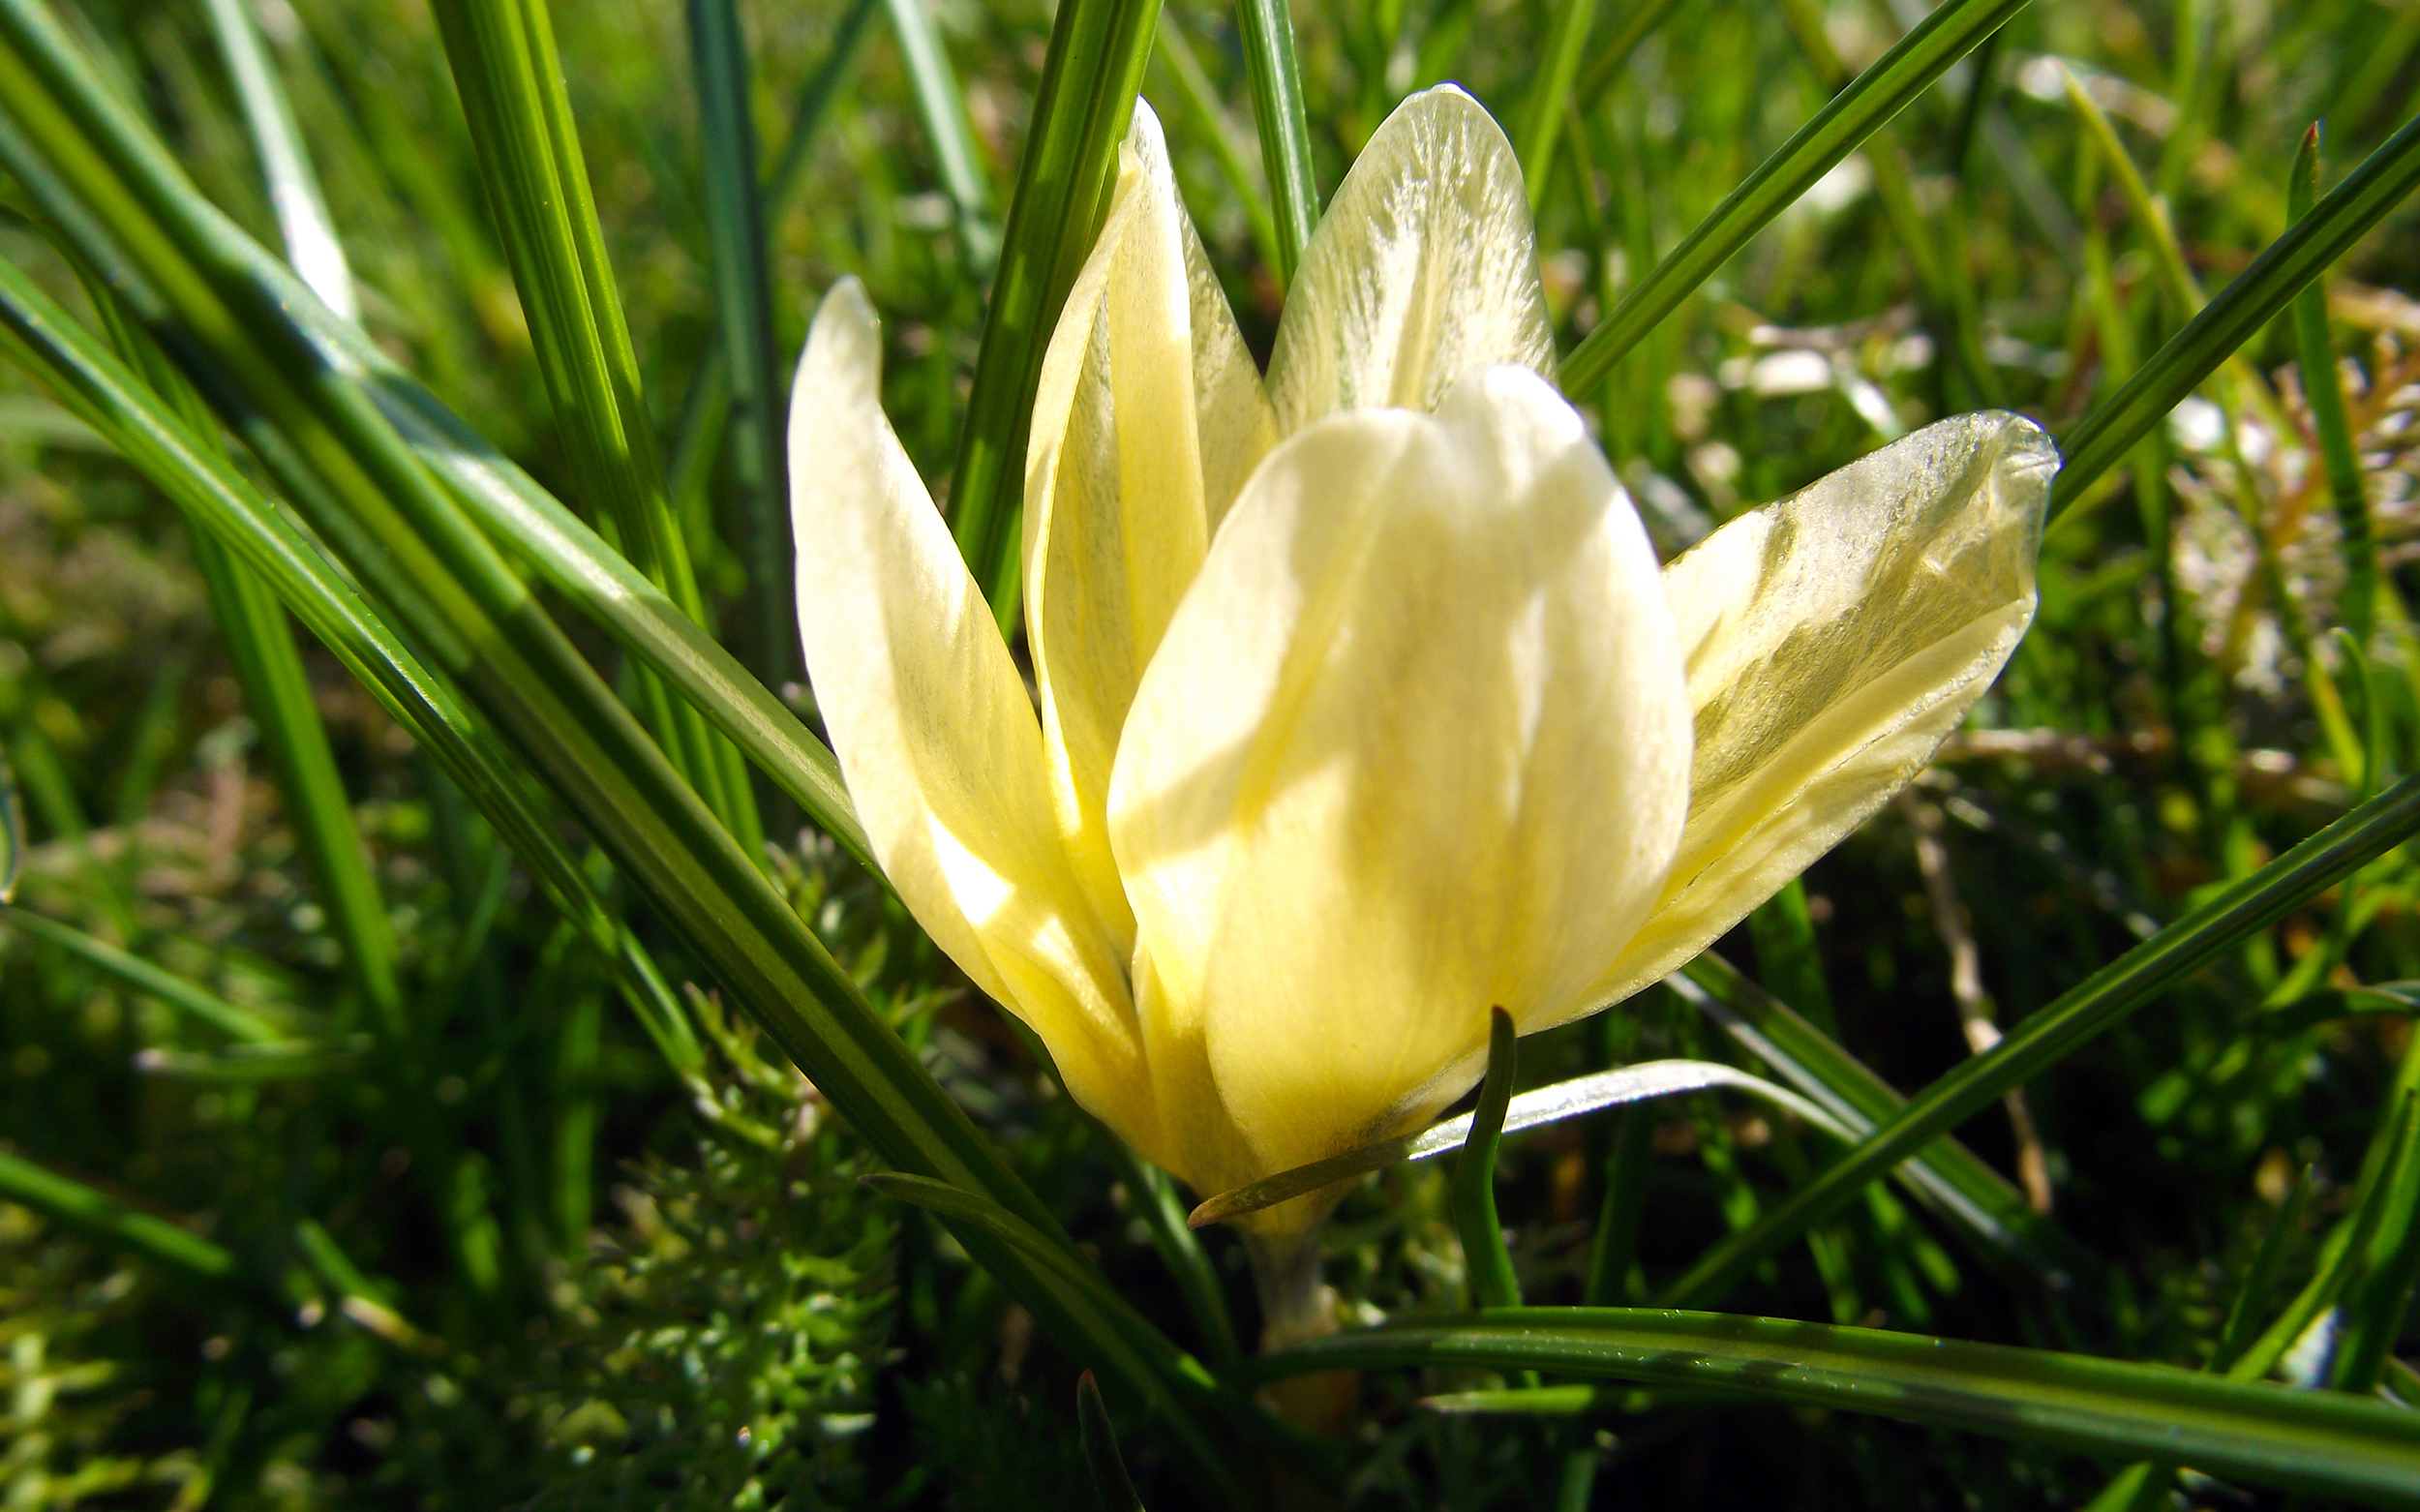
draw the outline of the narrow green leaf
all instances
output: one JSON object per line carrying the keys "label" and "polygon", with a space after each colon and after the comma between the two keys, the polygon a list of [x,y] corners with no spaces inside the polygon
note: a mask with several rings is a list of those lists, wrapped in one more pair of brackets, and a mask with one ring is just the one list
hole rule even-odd
{"label": "narrow green leaf", "polygon": [[2365,1244],[2360,1242],[2361,1275],[2345,1300],[2343,1338],[2329,1382],[2338,1389],[2366,1395],[2375,1390],[2399,1335],[2415,1281],[2420,1279],[2420,1095],[2405,1093],[2399,1110],[2398,1131],[2375,1189],[2377,1216]]}
{"label": "narrow green leaf", "polygon": [[2226,1316],[2211,1361],[2211,1368],[2224,1374],[2246,1351],[2254,1340],[2259,1317],[2264,1314],[2291,1245],[2301,1232],[2315,1185],[2314,1168],[2305,1166],[2278,1216],[2269,1224]]}
{"label": "narrow green leaf", "polygon": [[1591,1244],[1583,1300],[1589,1307],[1615,1304],[1624,1300],[1629,1273],[1637,1255],[1638,1223],[1645,1201],[1653,1133],[1652,1124],[1645,1107],[1630,1106],[1618,1115],[1614,1144],[1605,1161],[1605,1192]]}
{"label": "narrow green leaf", "polygon": [[1541,203],[1551,173],[1559,129],[1580,69],[1583,49],[1594,15],[1595,0],[1556,0],[1541,67],[1525,101],[1516,147],[1533,212]]}
{"label": "narrow green leaf", "polygon": [[1077,1387],[1077,1413],[1080,1437],[1099,1512],[1144,1512],[1142,1503],[1129,1476],[1094,1376],[1088,1369],[1080,1375]]}
{"label": "narrow green leaf", "polygon": [[750,69],[736,0],[688,0],[686,11],[699,112],[707,226],[711,257],[717,348],[729,398],[728,422],[750,592],[750,663],[769,687],[796,680],[797,646],[781,383],[773,324],[765,206],[759,193],[758,149],[750,105]]}
{"label": "narrow green leaf", "polygon": [[[583,493],[594,499],[619,550],[694,623],[706,620],[683,537],[670,504],[652,429],[573,122],[545,0],[444,0],[435,11],[556,417]],[[650,676],[640,679],[640,697],[664,751],[752,856],[763,846],[753,801],[732,760],[697,713]]]}
{"label": "narrow green leaf", "polygon": [[960,439],[949,506],[953,534],[1005,633],[1015,622],[1018,592],[1018,504],[1031,410],[1048,337],[1104,216],[1119,145],[1129,127],[1160,8],[1160,0],[1065,0],[1057,9],[1005,235]]}
{"label": "narrow green leaf", "polygon": [[0,908],[13,903],[21,873],[26,847],[26,835],[22,806],[14,771],[4,752],[0,752]]}
{"label": "narrow green leaf", "polygon": [[1449,1203],[1461,1242],[1474,1303],[1483,1308],[1519,1307],[1522,1295],[1497,1208],[1494,1188],[1494,1169],[1517,1065],[1517,1041],[1511,1015],[1500,1007],[1492,1009],[1489,1064],[1452,1178]]}
{"label": "narrow green leaf", "polygon": [[[2330,332],[2323,271],[2293,298],[2292,307],[2303,387],[2342,532],[2346,577],[2337,604],[2356,644],[2367,646],[2375,620],[2378,582],[2376,544],[2366,499],[2363,471],[2349,428],[2337,351]],[[2308,216],[2317,196],[2321,133],[2315,121],[2304,136],[2288,179],[2288,222],[2298,223]]]}
{"label": "narrow green leaf", "polygon": [[41,1212],[98,1240],[124,1248],[204,1279],[223,1280],[235,1274],[236,1260],[232,1253],[166,1220],[136,1209],[86,1185],[60,1175],[18,1156],[0,1149],[0,1196]]}
{"label": "narrow green leaf", "polygon": [[1665,1300],[1675,1305],[1719,1297],[1762,1260],[1843,1206],[1869,1181],[2137,1010],[2255,930],[2265,927],[2420,830],[2420,776],[2405,779],[2204,904],[2026,1019],[1987,1052],[1969,1058],[1877,1125],[1865,1139],[1750,1226],[1714,1247],[1668,1289]]}
{"label": "narrow green leaf", "polygon": [[285,1043],[286,1033],[261,1017],[127,952],[73,927],[12,905],[0,917],[11,927],[73,953],[135,989],[154,997],[239,1042],[259,1046]]}
{"label": "narrow green leaf", "polygon": [[2354,1497],[2377,1505],[2420,1506],[2420,1414],[2345,1395],[2240,1383],[2174,1368],[1859,1328],[1669,1310],[1527,1308],[1385,1325],[1314,1340],[1258,1362],[1260,1375],[1274,1377],[1340,1368],[1525,1369],[1561,1375],[1724,1388],[1769,1400],[1864,1413],[2115,1457],[2183,1463],[2221,1478]]}
{"label": "narrow green leaf", "polygon": [[1641,44],[1679,8],[1679,0],[1632,0],[1618,31],[1588,59],[1573,92],[1572,101],[1584,112],[1595,104]]}
{"label": "narrow green leaf", "polygon": [[1108,1153],[1151,1238],[1201,1337],[1211,1370],[1223,1375],[1242,1359],[1242,1348],[1216,1271],[1187,1220],[1187,1213],[1170,1176],[1134,1154],[1116,1134],[1104,1127],[1099,1131],[1102,1147]]}
{"label": "narrow green leaf", "polygon": [[1260,150],[1272,201],[1279,258],[1275,271],[1281,287],[1289,286],[1303,252],[1320,217],[1320,201],[1312,155],[1307,113],[1296,56],[1289,0],[1238,0],[1237,12]]}
{"label": "narrow green leaf", "polygon": [[247,0],[206,0],[206,8],[221,53],[235,86],[288,256],[298,276],[334,311],[346,319],[358,318],[358,308],[349,268],[327,209],[309,151]]}
{"label": "narrow green leaf", "polygon": [[1284,265],[1284,254],[1267,196],[1237,146],[1231,125],[1218,96],[1175,15],[1164,12],[1158,29],[1155,55],[1165,64],[1176,86],[1175,95],[1187,114],[1191,136],[1210,146],[1231,197],[1241,206],[1255,245],[1265,264],[1274,271]]}
{"label": "narrow green leaf", "polygon": [[1946,0],[1828,104],[1646,275],[1561,365],[1561,386],[1572,395],[1593,395],[1623,355],[1772,219],[2027,4],[2027,0]]}
{"label": "narrow green leaf", "polygon": [[952,202],[968,259],[977,270],[988,269],[998,255],[998,233],[989,221],[990,193],[965,109],[964,97],[924,0],[885,0],[947,195]]}
{"label": "narrow green leaf", "polygon": [[2055,522],[2193,389],[2404,200],[2420,182],[2420,117],[2408,122],[2262,253],[2109,398],[2093,408],[2061,440],[2065,460],[2053,489],[2050,513]]}

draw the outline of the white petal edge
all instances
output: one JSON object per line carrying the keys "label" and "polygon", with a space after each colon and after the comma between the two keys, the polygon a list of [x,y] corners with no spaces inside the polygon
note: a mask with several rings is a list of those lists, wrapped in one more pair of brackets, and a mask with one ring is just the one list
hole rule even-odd
{"label": "white petal edge", "polygon": [[1477,103],[1456,86],[1442,85],[1410,96],[1379,126],[1341,186],[1305,251],[1284,311],[1270,364],[1268,388],[1281,434],[1289,435],[1325,414],[1362,406],[1431,410],[1465,375],[1494,364],[1524,365],[1551,380],[1556,373],[1553,332],[1537,269],[1533,223],[1517,156],[1499,127]]}
{"label": "white petal edge", "polygon": [[853,278],[834,286],[816,316],[794,380],[788,435],[801,635],[811,682],[846,783],[876,858],[918,922],[981,988],[1011,1008],[1043,1038],[1077,1101],[1134,1137],[1151,1138],[1151,1113],[1134,1019],[1117,951],[1095,921],[1052,825],[1038,720],[991,617],[920,478],[879,406],[880,342],[876,315]]}
{"label": "white petal edge", "polygon": [[[1492,1004],[1525,1024],[1581,992],[1612,960],[1657,896],[1684,814],[1690,724],[1679,650],[1650,545],[1577,413],[1533,372],[1496,366],[1460,383],[1435,416],[1364,409],[1328,417],[1273,451],[1239,498],[1135,696],[1112,784],[1110,832],[1159,989],[1144,998],[1144,1031],[1163,1118],[1194,1186],[1214,1192],[1416,1125],[1474,1078]],[[1206,1170],[1195,1153],[1224,1119],[1242,1142],[1238,1165]]]}
{"label": "white petal edge", "polygon": [[2042,515],[2059,458],[2048,437],[2030,421],[2001,411],[1949,418],[1883,448],[1791,497],[1735,519],[1666,568],[1665,581],[1687,658],[1697,741],[1690,817],[1663,901],[1620,961],[1573,1014],[1626,996],[1685,963],[1863,822],[1920,771],[1997,676],[2032,620]]}

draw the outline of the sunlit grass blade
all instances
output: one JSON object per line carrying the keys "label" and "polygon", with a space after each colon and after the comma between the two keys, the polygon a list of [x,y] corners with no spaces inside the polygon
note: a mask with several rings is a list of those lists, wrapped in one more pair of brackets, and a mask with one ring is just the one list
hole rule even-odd
{"label": "sunlit grass blade", "polygon": [[1500,1008],[1492,1009],[1489,1065],[1452,1176],[1449,1203],[1461,1241],[1474,1305],[1484,1308],[1519,1307],[1522,1293],[1499,1219],[1495,1193],[1495,1167],[1517,1064],[1517,1041],[1511,1015]]}
{"label": "sunlit grass blade", "polygon": [[2181,331],[2168,341],[2114,394],[2094,408],[2062,438],[2063,462],[2050,505],[2054,521],[2203,380],[2420,185],[2420,118],[2407,123],[2264,251]]}
{"label": "sunlit grass blade", "polygon": [[1134,1209],[1138,1212],[1200,1336],[1208,1363],[1214,1372],[1225,1374],[1242,1359],[1242,1348],[1216,1269],[1187,1221],[1187,1212],[1170,1176],[1134,1154],[1117,1135],[1103,1128],[1098,1141],[1117,1168]]}
{"label": "sunlit grass blade", "polygon": [[0,326],[13,352],[184,509],[197,531],[223,543],[287,606],[487,814],[554,903],[616,968],[620,988],[676,1072],[694,1077],[702,1056],[682,1010],[640,943],[597,900],[581,866],[564,850],[552,819],[530,804],[516,763],[445,680],[431,672],[358,597],[287,517],[255,489],[214,442],[192,434],[183,418],[53,305],[15,264],[0,261]]}
{"label": "sunlit grass blade", "polygon": [[[1532,1090],[1510,1098],[1500,1133],[1511,1134],[1605,1109],[1685,1093],[1726,1088],[1749,1093],[1843,1140],[1855,1138],[1854,1126],[1807,1099],[1728,1065],[1707,1061],[1669,1059],[1636,1064]],[[1189,1225],[1198,1227],[1264,1208],[1337,1182],[1400,1162],[1415,1162],[1461,1151],[1473,1126],[1473,1114],[1464,1114],[1431,1126],[1418,1134],[1374,1143],[1323,1161],[1283,1171],[1203,1200],[1189,1217]]]}
{"label": "sunlit grass blade", "polygon": [[1970,1058],[1914,1098],[1844,1156],[1748,1227],[1712,1248],[1668,1288],[1663,1300],[1673,1305],[1717,1299],[1763,1259],[1846,1204],[1865,1184],[2140,1008],[2256,930],[2262,929],[2420,830],[2420,778],[2407,778],[2224,891],[2024,1020],[1990,1050]]}
{"label": "sunlit grass blade", "polygon": [[1592,396],[1623,355],[1778,214],[2024,6],[2027,0],[1947,0],[1827,105],[1628,291],[1602,323],[1562,361],[1560,378],[1566,393]]}
{"label": "sunlit grass blade", "polygon": [[153,997],[241,1043],[260,1045],[287,1042],[288,1033],[260,1016],[128,952],[73,927],[14,905],[0,915],[7,926],[72,953],[136,991]]}
{"label": "sunlit grass blade", "polygon": [[[672,510],[631,343],[599,226],[544,0],[448,0],[435,9],[557,421],[571,457],[574,475],[619,550],[691,620],[704,623],[704,607],[689,563],[686,542]],[[763,844],[752,799],[733,763],[698,715],[650,676],[640,679],[640,696],[666,754],[752,855]]]}
{"label": "sunlit grass blade", "polygon": [[[0,98],[13,129],[0,134],[0,155],[48,183],[72,233],[93,235],[90,260],[124,281],[131,302],[148,322],[187,337],[179,360],[211,376],[204,388],[374,592],[394,611],[700,955],[705,965],[872,1147],[895,1165],[978,1192],[1071,1255],[1074,1242],[871,1005],[748,855],[704,806],[481,533],[364,395],[294,331],[214,223],[193,213],[196,200],[159,146],[94,83],[72,46],[33,0],[0,0]],[[979,1257],[1043,1315],[1046,1279],[1025,1253],[997,1245]]]}
{"label": "sunlit grass blade", "polygon": [[1269,199],[1260,183],[1249,169],[1218,96],[1176,17],[1164,12],[1158,27],[1155,54],[1165,66],[1176,86],[1174,94],[1191,125],[1190,135],[1210,147],[1231,198],[1241,206],[1255,247],[1271,270],[1284,266],[1284,256]]}
{"label": "sunlit grass blade", "polygon": [[998,231],[990,223],[990,189],[966,113],[965,98],[924,0],[885,0],[944,187],[954,211],[965,256],[977,270],[988,270],[997,256]]}
{"label": "sunlit grass blade", "polygon": [[1540,204],[1547,188],[1560,128],[1581,65],[1582,54],[1594,15],[1595,0],[1558,0],[1554,8],[1542,63],[1525,102],[1516,145],[1532,209]]}
{"label": "sunlit grass blade", "polygon": [[749,661],[769,687],[795,680],[798,651],[790,555],[787,469],[780,416],[784,400],[775,347],[765,207],[759,193],[757,141],[752,120],[748,57],[735,0],[689,0],[686,10],[699,115],[708,236],[712,259],[715,325],[729,401],[728,427],[749,585]]}
{"label": "sunlit grass blade", "polygon": [[1128,129],[1160,9],[1159,0],[1068,0],[1057,9],[1005,233],[960,438],[948,507],[953,534],[1004,631],[1014,622],[1018,593],[1018,518],[1031,410],[1047,340],[1105,213],[1118,147]]}
{"label": "sunlit grass blade", "polygon": [[1320,205],[1288,0],[1237,0],[1237,22],[1242,36],[1256,132],[1270,194],[1279,257],[1276,271],[1281,287],[1290,284],[1302,253],[1320,218]]}
{"label": "sunlit grass blade", "polygon": [[1384,1325],[1314,1340],[1259,1363],[1269,1377],[1340,1368],[1488,1368],[1729,1389],[1767,1399],[2051,1444],[2085,1453],[2180,1463],[2223,1478],[2348,1497],[2378,1505],[2420,1506],[2420,1416],[2372,1401],[2236,1382],[2172,1368],[1861,1328],[1667,1310],[1528,1308]]}
{"label": "sunlit grass blade", "polygon": [[207,0],[207,13],[246,119],[277,216],[280,231],[296,273],[330,308],[346,318],[357,318],[358,307],[349,267],[324,201],[308,148],[247,0]]}
{"label": "sunlit grass blade", "polygon": [[[2292,307],[2302,385],[2343,537],[2345,581],[2338,601],[2345,625],[2357,644],[2367,645],[2374,625],[2378,589],[2377,549],[2367,500],[2363,470],[2349,428],[2336,348],[2330,333],[2323,271],[2293,298]],[[2317,195],[2320,126],[2314,122],[2302,139],[2288,178],[2288,220],[2299,223],[2310,213]]]}
{"label": "sunlit grass blade", "polygon": [[[1723,958],[1709,951],[1665,983],[1724,1029],[1742,1047],[1860,1136],[1904,1109],[1906,1100],[1861,1062],[1774,996],[1742,977]],[[2052,1221],[2031,1210],[2019,1189],[1952,1137],[1943,1136],[1897,1169],[1907,1189],[1990,1251],[2008,1255],[2061,1285],[2097,1266],[2093,1257]]]}
{"label": "sunlit grass blade", "polygon": [[12,1153],[0,1149],[0,1196],[44,1214],[99,1241],[134,1252],[197,1277],[218,1282],[234,1276],[237,1269],[236,1256],[229,1251],[159,1217],[136,1210],[100,1191],[58,1174]]}

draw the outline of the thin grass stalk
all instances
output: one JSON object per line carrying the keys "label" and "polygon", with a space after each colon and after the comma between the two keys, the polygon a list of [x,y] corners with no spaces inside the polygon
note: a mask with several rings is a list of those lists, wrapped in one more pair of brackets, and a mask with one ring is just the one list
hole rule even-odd
{"label": "thin grass stalk", "polygon": [[257,153],[281,233],[296,272],[331,309],[347,319],[358,318],[358,307],[349,268],[312,165],[311,155],[247,0],[207,0],[206,10]]}
{"label": "thin grass stalk", "polygon": [[[2375,623],[2378,589],[2377,549],[2366,497],[2363,470],[2348,424],[2337,353],[2330,331],[2323,272],[2295,296],[2292,305],[2302,385],[2343,538],[2346,576],[2339,603],[2345,626],[2358,645],[2367,646]],[[2321,128],[2314,121],[2302,139],[2288,180],[2288,217],[2292,223],[2306,218],[2317,197]]]}
{"label": "thin grass stalk", "polygon": [[924,0],[885,0],[946,193],[952,203],[969,268],[979,273],[989,271],[998,257],[998,231],[990,223],[990,189],[966,112],[965,97]]}
{"label": "thin grass stalk", "polygon": [[131,1251],[205,1280],[222,1282],[235,1275],[238,1261],[230,1251],[154,1215],[136,1210],[103,1193],[7,1151],[0,1151],[0,1196],[45,1214],[67,1226],[117,1248]]}
{"label": "thin grass stalk", "polygon": [[1270,194],[1279,256],[1276,270],[1281,287],[1289,286],[1302,254],[1320,217],[1320,205],[1288,0],[1239,0],[1236,16],[1242,36],[1256,130]]}
{"label": "thin grass stalk", "polygon": [[700,118],[707,221],[712,267],[715,325],[728,396],[732,470],[736,480],[750,591],[749,661],[769,687],[795,680],[798,656],[787,483],[765,210],[759,188],[747,49],[735,0],[688,0],[686,12]]}
{"label": "thin grass stalk", "polygon": [[1525,105],[1517,137],[1517,151],[1533,212],[1541,204],[1546,194],[1564,112],[1581,66],[1582,54],[1594,15],[1595,0],[1558,0],[1553,11],[1542,64]]}

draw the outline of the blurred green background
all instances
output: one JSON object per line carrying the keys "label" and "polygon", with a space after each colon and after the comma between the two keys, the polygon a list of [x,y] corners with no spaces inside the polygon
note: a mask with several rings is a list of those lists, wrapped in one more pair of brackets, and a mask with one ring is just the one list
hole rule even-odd
{"label": "blurred green background", "polygon": [[[177,511],[14,369],[0,379],[0,732],[26,814],[21,909],[139,954],[312,1052],[248,1057],[220,1025],[25,923],[0,937],[0,1148],[199,1234],[235,1261],[216,1277],[0,1201],[0,1506],[49,1508],[1059,1506],[1081,1500],[1073,1366],[937,1226],[856,1185],[870,1157],[780,1056],[702,993],[711,1070],[684,1086],[466,800],[316,645],[305,658],[397,934],[408,1031],[384,1035],[348,978]],[[2328,305],[2385,586],[2375,622],[2345,638],[2345,556],[2286,320],[2251,344],[2051,534],[2038,623],[1995,691],[1919,785],[1722,948],[1904,1090],[1921,1086],[2167,920],[2409,768],[2420,732],[2420,650],[2403,609],[2420,517],[2420,241],[2406,209],[2333,273]],[[1606,448],[1666,552],[1933,417],[2002,405],[2059,428],[2104,395],[2284,227],[2296,142],[2324,117],[2323,183],[2404,124],[2420,73],[2420,8],[2363,0],[2041,0],[1772,225],[1626,359],[1594,412]],[[2305,909],[1964,1131],[2080,1244],[2064,1292],[2002,1274],[1887,1194],[1815,1232],[1733,1301],[1740,1309],[2198,1366],[2301,1170],[2314,1175],[2281,1262],[2299,1285],[2407,1066],[2408,1010],[2347,989],[2420,979],[2419,871],[2398,855]],[[886,318],[888,411],[927,479],[945,491],[1050,14],[1025,0],[745,4],[783,372],[825,287],[856,273]],[[378,342],[560,497],[579,501],[431,14],[416,0],[255,0]],[[1600,1],[1540,203],[1541,271],[1568,350],[1649,265],[1921,13],[1912,0]],[[680,516],[725,642],[795,662],[795,643],[751,620],[739,469],[719,374],[697,106],[681,7],[594,0],[555,15],[582,142]],[[1182,1341],[1191,1336],[1124,1169],[997,1012],[794,816],[773,863],[792,901],[1127,1293]],[[1622,1395],[1589,1421],[1607,1454],[1593,1504],[1973,1508],[2082,1504],[2115,1467],[2059,1453],[1823,1412],[1661,1393]],[[1818,1149],[1782,1120],[1704,1095],[1515,1139],[1498,1181],[1529,1299],[1577,1301],[1610,1160],[1645,1162],[1630,1294],[1641,1299],[1802,1174]],[[1458,80],[1525,141],[1550,31],[1566,7],[1512,0],[1372,0],[1295,13],[1319,184],[1328,191],[1397,99]],[[1281,303],[1234,15],[1169,0],[1144,90],[1167,126],[1182,188],[1255,350],[1265,356]],[[269,246],[279,227],[208,10],[197,0],[61,6],[210,197]],[[1474,1508],[1528,1505],[1527,1430],[1413,1406],[1474,1375],[1368,1380],[1344,1505]],[[1466,1283],[1437,1167],[1407,1166],[1351,1198],[1328,1235],[1331,1280],[1365,1317],[1460,1307]],[[1525,1082],[1658,1055],[1735,1055],[1707,1021],[1655,991],[1524,1047]],[[74,273],[13,217],[0,252],[81,309]],[[1153,1506],[1186,1504],[1138,1430],[1124,1436]],[[1251,1293],[1230,1235],[1206,1236],[1241,1317]],[[677,980],[690,965],[638,900],[620,900]],[[901,41],[928,26],[945,72],[912,71]],[[2280,1504],[2190,1485],[2212,1505]]]}

